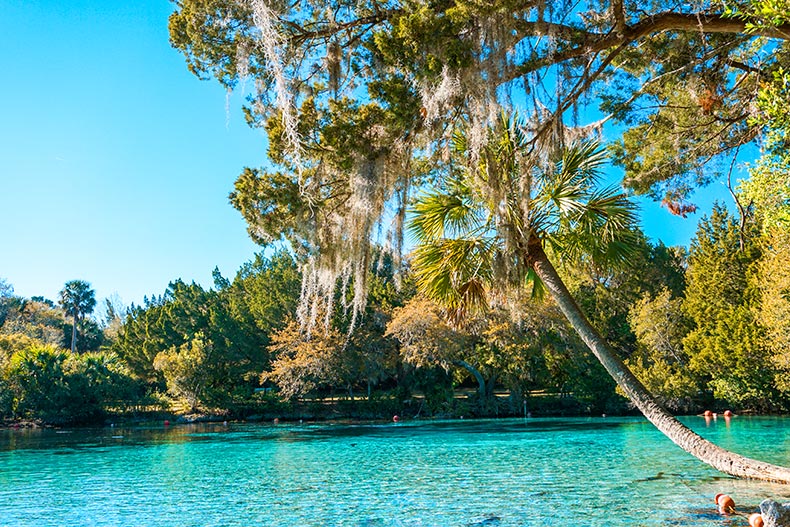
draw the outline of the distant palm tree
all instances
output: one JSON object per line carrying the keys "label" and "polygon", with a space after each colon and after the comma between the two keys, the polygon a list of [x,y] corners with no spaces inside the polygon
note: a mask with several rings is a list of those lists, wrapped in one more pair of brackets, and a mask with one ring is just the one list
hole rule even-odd
{"label": "distant palm tree", "polygon": [[82,321],[86,315],[92,313],[96,305],[95,294],[88,282],[80,280],[73,280],[66,283],[63,289],[59,294],[59,303],[64,310],[67,316],[72,316],[73,322],[71,348],[71,352],[75,354],[76,348],[78,323]]}
{"label": "distant palm tree", "polygon": [[688,429],[662,408],[587,319],[566,287],[548,256],[546,250],[570,259],[585,258],[600,266],[624,264],[635,247],[636,209],[618,188],[598,188],[601,167],[605,161],[604,151],[596,141],[578,142],[561,151],[540,170],[524,170],[520,157],[528,141],[517,119],[503,116],[493,140],[471,160],[466,139],[461,133],[454,138],[455,153],[466,158],[468,163],[454,170],[442,187],[421,197],[414,207],[410,229],[419,242],[413,259],[419,287],[423,293],[447,306],[459,318],[469,310],[486,306],[490,292],[510,287],[524,288],[531,282],[534,292],[548,291],[577,333],[635,405],[653,424],[679,446],[705,463],[734,476],[790,483],[790,470],[740,456],[714,445]]}

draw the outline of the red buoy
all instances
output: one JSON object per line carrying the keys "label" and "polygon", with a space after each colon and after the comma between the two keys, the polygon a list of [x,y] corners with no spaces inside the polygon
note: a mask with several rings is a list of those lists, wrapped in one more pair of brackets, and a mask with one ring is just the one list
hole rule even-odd
{"label": "red buoy", "polygon": [[723,414],[725,417],[729,417],[733,416],[733,412],[730,410],[725,410]]}
{"label": "red buoy", "polygon": [[393,422],[397,422],[396,423],[400,421],[400,417],[398,415],[394,415],[393,418]]}
{"label": "red buoy", "polygon": [[170,424],[169,420],[164,420],[164,426],[169,426]]}
{"label": "red buoy", "polygon": [[706,417],[710,417],[714,414],[709,410],[705,410],[703,414]]}

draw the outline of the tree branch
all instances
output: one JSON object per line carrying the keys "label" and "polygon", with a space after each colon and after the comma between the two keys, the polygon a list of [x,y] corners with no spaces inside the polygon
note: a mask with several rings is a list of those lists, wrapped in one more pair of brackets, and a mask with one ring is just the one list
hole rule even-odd
{"label": "tree branch", "polygon": [[[578,45],[528,61],[511,69],[510,73],[503,78],[504,82],[548,66],[602,51],[614,47],[633,43],[651,34],[666,31],[745,34],[785,40],[790,39],[790,23],[770,28],[760,28],[747,32],[747,21],[731,18],[718,14],[686,14],[670,12],[664,12],[644,18],[633,25],[625,26],[622,32],[599,33],[568,25],[545,22],[522,22],[519,27],[522,39],[534,36],[547,36]],[[741,68],[749,66],[738,63],[731,66]]]}

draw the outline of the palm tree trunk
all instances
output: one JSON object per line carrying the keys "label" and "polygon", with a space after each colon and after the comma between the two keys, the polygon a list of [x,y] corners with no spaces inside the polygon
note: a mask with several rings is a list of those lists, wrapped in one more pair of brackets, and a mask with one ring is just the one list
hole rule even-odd
{"label": "palm tree trunk", "polygon": [[71,344],[71,353],[74,354],[76,350],[77,330],[77,315],[76,310],[73,319],[72,341]]}
{"label": "palm tree trunk", "polygon": [[539,240],[534,239],[529,246],[529,260],[533,269],[540,278],[574,329],[612,377],[646,418],[671,440],[691,455],[719,470],[732,476],[784,483],[790,483],[790,469],[747,458],[726,450],[708,441],[686,427],[662,407],[635,376],[587,319],[573,298],[546,255]]}

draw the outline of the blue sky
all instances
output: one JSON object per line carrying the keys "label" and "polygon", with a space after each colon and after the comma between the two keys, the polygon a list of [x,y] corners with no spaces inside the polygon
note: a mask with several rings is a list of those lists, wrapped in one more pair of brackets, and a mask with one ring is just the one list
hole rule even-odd
{"label": "blue sky", "polygon": [[183,59],[168,44],[167,17],[173,7],[165,0],[130,2],[75,0],[0,0],[0,45],[4,69],[0,100],[0,224],[4,225],[0,246],[0,276],[10,282],[20,296],[42,295],[54,299],[66,280],[81,279],[91,282],[99,299],[117,292],[125,303],[140,302],[144,295],[161,294],[171,280],[180,277],[210,285],[213,266],[230,276],[258,250],[247,236],[244,222],[226,199],[244,165],[259,166],[266,153],[263,133],[249,129],[243,121],[240,96],[232,97],[227,111],[225,91],[216,83],[200,81],[188,72]]}
{"label": "blue sky", "polygon": [[[248,239],[242,217],[228,204],[227,196],[243,166],[260,166],[266,157],[263,133],[249,129],[243,119],[239,94],[229,98],[216,82],[202,82],[188,72],[183,58],[168,45],[167,18],[173,6],[166,0],[117,1],[111,0],[0,0],[0,47],[4,80],[0,85],[0,277],[12,284],[19,296],[40,295],[54,299],[66,280],[81,279],[91,282],[98,299],[117,294],[125,304],[141,302],[144,295],[158,295],[176,278],[211,285],[211,270],[217,265],[224,275],[232,277],[241,264],[250,259],[259,248]],[[644,228],[648,235],[669,245],[687,244],[694,232],[699,213],[686,220],[674,217],[653,203],[643,205]],[[712,196],[725,197],[723,184],[715,182],[698,201],[704,211],[709,210]]]}

